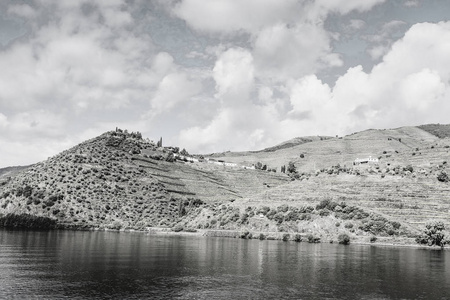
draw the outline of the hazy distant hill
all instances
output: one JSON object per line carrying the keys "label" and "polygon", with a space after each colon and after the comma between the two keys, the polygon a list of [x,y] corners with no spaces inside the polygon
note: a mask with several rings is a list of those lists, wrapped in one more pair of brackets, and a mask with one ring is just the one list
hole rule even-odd
{"label": "hazy distant hill", "polygon": [[0,178],[3,177],[15,175],[17,173],[31,166],[14,166],[10,167],[0,168]]}
{"label": "hazy distant hill", "polygon": [[[450,226],[450,187],[447,179],[450,141],[447,134],[449,125],[425,125],[382,130],[367,130],[342,137],[309,137],[297,138],[260,151],[231,152],[191,157],[180,156],[179,149],[159,147],[137,133],[112,131],[82,143],[47,160],[21,170],[16,168],[0,170],[0,217],[9,214],[45,217],[63,228],[79,228],[144,229],[154,226],[183,230],[205,229],[212,230],[228,229],[269,235],[279,232],[304,235],[314,234],[324,239],[335,239],[338,234],[345,232],[356,238],[368,238],[373,235],[384,236],[413,236],[427,220],[440,219]],[[290,162],[294,163],[297,172],[281,172]],[[363,161],[370,158],[378,163],[354,164],[357,158]]]}

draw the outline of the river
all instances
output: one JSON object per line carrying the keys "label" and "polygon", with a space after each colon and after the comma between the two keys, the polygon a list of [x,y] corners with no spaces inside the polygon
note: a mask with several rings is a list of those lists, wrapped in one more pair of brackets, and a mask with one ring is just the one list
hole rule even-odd
{"label": "river", "polygon": [[0,230],[0,299],[219,299],[450,299],[450,251],[445,251],[360,245],[315,244],[275,241],[266,241],[190,236],[151,235],[143,233],[63,231],[14,231]]}

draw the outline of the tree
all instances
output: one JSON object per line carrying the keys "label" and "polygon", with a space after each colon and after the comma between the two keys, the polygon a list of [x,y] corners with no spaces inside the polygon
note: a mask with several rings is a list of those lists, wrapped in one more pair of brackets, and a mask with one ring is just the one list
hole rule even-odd
{"label": "tree", "polygon": [[339,244],[348,245],[350,244],[350,239],[349,235],[344,233],[345,234],[340,234],[338,237],[338,242]]}
{"label": "tree", "polygon": [[438,181],[443,182],[448,182],[449,180],[448,174],[444,171],[442,171],[437,177]]}
{"label": "tree", "polygon": [[437,221],[430,223],[426,224],[423,234],[422,234],[416,238],[416,242],[420,244],[427,244],[430,246],[437,245],[435,246],[440,246],[442,248],[447,244],[450,242],[450,241],[449,241],[445,239],[445,235],[443,231],[445,230],[445,226],[443,222],[441,221]]}
{"label": "tree", "polygon": [[296,172],[296,167],[294,163],[291,161],[290,161],[287,168],[287,172],[290,173],[296,173],[297,171]]}
{"label": "tree", "polygon": [[186,150],[186,149],[183,148],[180,153],[182,156],[189,156],[189,154]]}

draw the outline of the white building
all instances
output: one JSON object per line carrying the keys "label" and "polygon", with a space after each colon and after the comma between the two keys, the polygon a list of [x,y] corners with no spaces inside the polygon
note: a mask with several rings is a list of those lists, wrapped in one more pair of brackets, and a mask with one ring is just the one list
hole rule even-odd
{"label": "white building", "polygon": [[379,160],[378,158],[372,158],[372,156],[367,157],[369,158],[364,158],[360,159],[360,158],[355,159],[354,163],[353,163],[354,165],[367,164],[376,164],[380,161]]}

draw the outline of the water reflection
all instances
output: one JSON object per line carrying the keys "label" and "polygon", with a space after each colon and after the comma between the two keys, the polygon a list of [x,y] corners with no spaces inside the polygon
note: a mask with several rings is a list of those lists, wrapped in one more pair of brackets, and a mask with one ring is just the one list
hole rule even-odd
{"label": "water reflection", "polygon": [[48,232],[0,231],[0,298],[96,298],[101,299],[110,298],[228,299],[232,298],[261,299],[446,299],[450,293],[450,264],[449,251],[434,251],[403,248],[388,248],[352,245],[346,246],[323,244],[291,243],[269,241],[173,236],[155,236],[137,233],[52,231]]}

